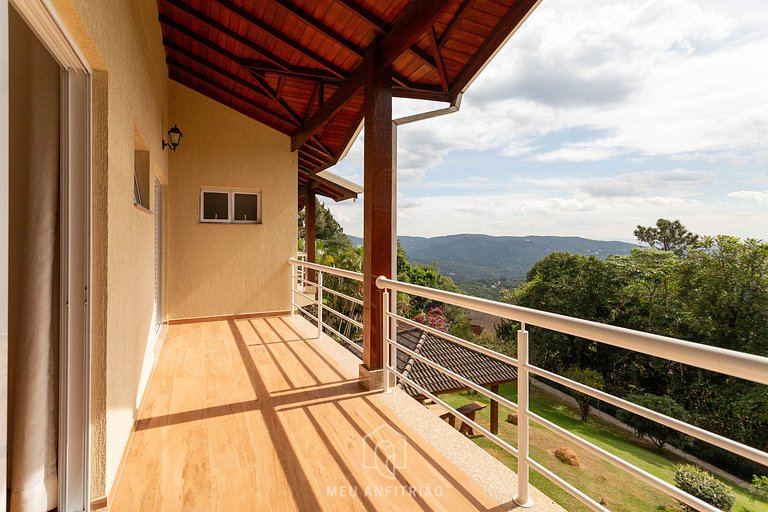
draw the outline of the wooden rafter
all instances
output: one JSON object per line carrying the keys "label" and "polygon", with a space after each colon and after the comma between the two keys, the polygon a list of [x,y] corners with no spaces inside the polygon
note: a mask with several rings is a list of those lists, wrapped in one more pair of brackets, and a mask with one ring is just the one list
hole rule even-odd
{"label": "wooden rafter", "polygon": [[393,87],[393,96],[400,98],[414,99],[441,102],[452,102],[452,97],[449,91],[436,90],[407,87]]}
{"label": "wooden rafter", "polygon": [[320,69],[298,66],[289,65],[285,67],[277,66],[268,62],[257,60],[252,60],[246,59],[242,61],[242,65],[256,72],[271,73],[289,77],[307,79],[315,81],[321,80],[331,82],[342,81],[343,79],[331,73]]}
{"label": "wooden rafter", "polygon": [[[313,173],[336,163],[360,127],[362,78],[355,73],[365,62],[365,56],[375,43],[380,63],[389,61],[392,96],[444,102],[454,102],[508,37],[537,5],[539,0],[490,0],[492,5],[473,0],[410,0],[391,5],[388,0],[327,0],[336,6],[318,8],[307,0],[157,0],[169,72],[172,78],[290,136],[293,150],[300,146],[299,161],[306,172]],[[361,45],[374,40],[367,49]]]}
{"label": "wooden rafter", "polygon": [[458,9],[455,15],[451,19],[448,24],[444,29],[438,40],[438,48],[442,49],[443,48],[451,33],[454,28],[461,20],[469,4],[469,0],[464,0]]}
{"label": "wooden rafter", "polygon": [[[389,32],[391,28],[388,24],[373,13],[369,11],[353,0],[333,0],[337,3],[343,6],[366,22],[380,33],[385,34]],[[407,49],[429,66],[437,71],[436,64],[429,55],[415,44]],[[397,82],[397,77],[394,78]]]}
{"label": "wooden rafter", "polygon": [[[281,122],[291,126],[296,125],[293,121],[275,113],[274,109],[270,109],[250,98],[213,80],[204,74],[194,70],[170,58],[166,58],[166,62],[169,66],[177,71],[206,84],[224,94],[232,97],[244,102],[250,106],[273,117]],[[187,82],[185,85],[189,85]]]}
{"label": "wooden rafter", "polygon": [[427,32],[437,66],[439,76],[443,91],[448,91],[448,80],[440,52],[440,50],[434,28],[434,26],[428,29]]}
{"label": "wooden rafter", "polygon": [[[400,17],[394,27],[383,38],[380,43],[382,64],[387,67],[418,39],[426,28],[430,27],[434,22],[445,11],[451,0],[414,0]],[[296,150],[318,129],[353,97],[357,94],[363,85],[364,63],[355,69],[333,94],[318,110],[297,132],[292,138],[292,150]]]}
{"label": "wooden rafter", "polygon": [[[196,9],[180,0],[163,0],[184,12],[197,21],[202,23],[236,41],[251,51],[260,55],[282,69],[287,70],[291,67],[291,64],[247,38],[233,31],[201,11]],[[204,45],[212,44],[204,38],[187,27],[176,22],[165,16],[160,15],[160,21],[174,29],[184,33]]]}
{"label": "wooden rafter", "polygon": [[195,62],[220,75],[225,77],[254,92],[261,95],[278,104],[282,109],[291,119],[290,123],[297,126],[301,124],[302,120],[287,103],[278,99],[276,94],[262,77],[251,75],[256,83],[251,82],[236,74],[229,71],[190,51],[184,47],[172,41],[164,40],[165,47]]}
{"label": "wooden rafter", "polygon": [[343,153],[352,142],[352,138],[357,134],[360,126],[364,119],[365,110],[361,108],[351,126],[344,138],[344,143],[335,155],[335,157],[337,160],[341,158]]}
{"label": "wooden rafter", "polygon": [[311,60],[321,67],[340,77],[346,76],[346,71],[309,49],[305,47],[299,42],[294,40],[275,28],[261,20],[248,11],[229,0],[213,0],[217,3],[228,10],[233,14],[274,38],[308,59]]}
{"label": "wooden rafter", "polygon": [[317,110],[300,128],[293,136],[291,147],[292,151],[296,150],[303,144],[324,124],[337,112],[353,97],[359,92],[363,85],[363,68],[359,66]]}
{"label": "wooden rafter", "polygon": [[[242,82],[237,82],[241,85],[248,87],[261,94],[278,103],[283,110],[295,121],[290,124],[297,126],[302,122],[304,118],[299,116],[285,101],[279,98],[279,94],[271,88],[263,78],[245,68],[249,75],[253,77],[257,84],[247,84]],[[177,43],[167,38],[163,38],[163,46],[177,52],[225,76],[232,75],[228,78],[238,81],[243,79],[239,77],[223,69],[201,56],[193,53]],[[230,60],[237,65],[241,65],[241,61],[239,57],[211,42],[207,42],[205,46]],[[327,157],[332,158],[332,153],[326,148],[324,148]],[[192,31],[184,30],[184,34],[190,36]],[[258,86],[261,90],[261,92],[253,88],[254,85]],[[321,144],[318,138],[317,143]]]}
{"label": "wooden rafter", "polygon": [[313,17],[290,0],[271,0],[275,3],[281,6],[288,12],[319,33],[350,52],[361,58],[363,57],[363,49],[359,47],[334,30]]}
{"label": "wooden rafter", "polygon": [[318,158],[307,152],[300,150],[300,154],[304,160],[309,162],[317,167],[327,162],[327,160]]}

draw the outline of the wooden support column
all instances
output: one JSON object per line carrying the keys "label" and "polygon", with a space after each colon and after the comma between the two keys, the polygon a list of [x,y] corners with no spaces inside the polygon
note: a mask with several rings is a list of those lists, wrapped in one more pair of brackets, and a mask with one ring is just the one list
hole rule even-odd
{"label": "wooden support column", "polygon": [[369,387],[366,383],[365,372],[383,369],[384,338],[382,329],[384,309],[383,296],[375,284],[376,278],[381,275],[391,278],[394,274],[395,256],[395,214],[394,201],[395,179],[393,156],[392,94],[392,72],[390,63],[384,66],[381,47],[374,42],[366,49],[364,63],[364,124],[365,128],[364,145],[364,188],[366,192],[364,200],[364,301],[363,318],[364,328],[363,367],[361,371],[361,382],[370,389],[382,387],[383,380],[373,378]]}
{"label": "wooden support column", "polygon": [[[314,263],[316,260],[316,215],[315,192],[310,181],[307,185],[305,213],[305,249],[307,256],[307,261]],[[307,278],[311,281],[315,282],[315,272],[310,269],[307,274]]]}
{"label": "wooden support column", "polygon": [[[499,416],[499,404],[496,400],[491,400],[490,405],[491,406],[490,413],[490,431],[494,434],[498,434]],[[491,392],[497,394],[499,393],[499,385],[493,385],[489,387]]]}

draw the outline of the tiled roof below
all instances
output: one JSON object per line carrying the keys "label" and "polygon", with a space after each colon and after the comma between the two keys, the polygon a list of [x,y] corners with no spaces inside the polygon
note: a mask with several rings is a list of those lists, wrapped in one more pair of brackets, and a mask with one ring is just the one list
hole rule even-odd
{"label": "tiled roof below", "polygon": [[[482,386],[504,383],[518,379],[516,367],[500,361],[417,328],[413,328],[398,332],[397,339],[398,344]],[[398,371],[433,394],[438,394],[465,389],[465,385],[424,363],[419,361],[402,351],[398,351],[397,358]],[[403,383],[402,389],[412,396],[420,396],[421,392]]]}

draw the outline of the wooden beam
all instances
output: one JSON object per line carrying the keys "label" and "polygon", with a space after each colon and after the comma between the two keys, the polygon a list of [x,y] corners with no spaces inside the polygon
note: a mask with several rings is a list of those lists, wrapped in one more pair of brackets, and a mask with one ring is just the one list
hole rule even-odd
{"label": "wooden beam", "polygon": [[[274,64],[286,70],[290,68],[291,64],[247,38],[230,29],[209,16],[203,12],[196,9],[180,0],[163,0],[167,3],[184,12],[194,19],[233,39],[250,50],[261,55]],[[173,21],[168,16],[160,15],[160,22],[182,32],[186,35],[207,46],[211,45],[210,41],[196,33],[190,29]]]}
{"label": "wooden beam", "polygon": [[335,114],[352,98],[359,92],[363,85],[363,67],[361,66],[356,69],[305,123],[300,128],[292,137],[291,150],[295,151],[303,144],[324,124]]}
{"label": "wooden beam", "polygon": [[187,66],[167,56],[166,63],[177,70],[206,84],[217,89],[223,93],[238,99],[286,124],[290,126],[296,126],[296,122],[291,119],[286,118],[275,112],[275,110],[265,106],[248,97],[213,80],[204,74],[194,70]]}
{"label": "wooden beam", "polygon": [[462,18],[469,4],[469,0],[464,0],[458,9],[445,28],[440,36],[438,46],[441,50],[444,47],[446,42],[452,31],[457,24]]}
{"label": "wooden beam", "polygon": [[243,66],[248,68],[255,72],[268,73],[272,73],[284,76],[303,79],[314,80],[312,81],[322,80],[331,82],[342,81],[340,77],[321,69],[299,66],[295,66],[289,65],[285,67],[280,67],[270,63],[258,60],[244,59],[241,62]]}
{"label": "wooden beam", "polygon": [[290,0],[271,0],[275,3],[281,6],[292,15],[300,20],[305,24],[343,48],[352,53],[362,58],[364,50],[353,43],[347,38],[343,36],[334,30],[313,17]]}
{"label": "wooden beam", "polygon": [[355,119],[351,125],[347,133],[344,138],[344,143],[339,147],[338,151],[334,155],[337,161],[343,156],[344,152],[350,144],[352,144],[355,142],[351,139],[356,136],[361,125],[364,119],[365,110],[363,107],[358,113]]}
{"label": "wooden beam", "polygon": [[163,43],[165,47],[187,58],[204,66],[208,69],[233,81],[263,96],[276,103],[293,119],[289,123],[299,126],[302,120],[291,108],[287,103],[278,99],[276,95],[272,89],[263,78],[256,76],[252,76],[256,83],[251,82],[229,71],[190,51],[186,48],[174,42],[164,38]]}
{"label": "wooden beam", "polygon": [[298,41],[294,40],[265,22],[258,18],[249,11],[229,0],[213,0],[217,3],[248,23],[274,38],[298,53],[309,59],[334,74],[340,77],[344,77],[349,73],[341,68],[304,46]]}
{"label": "wooden beam", "polygon": [[386,60],[381,46],[371,45],[366,51],[364,62],[365,84],[365,116],[366,136],[364,148],[364,190],[376,192],[367,194],[364,203],[364,270],[363,293],[364,297],[363,318],[363,365],[369,370],[383,369],[383,357],[385,345],[383,328],[384,310],[383,295],[374,282],[379,275],[390,277],[394,275],[396,262],[394,240],[395,213],[393,196],[395,191],[393,157],[393,143],[391,73],[391,51]]}
{"label": "wooden beam", "polygon": [[452,1],[449,0],[414,0],[399,18],[392,30],[385,35],[381,43],[382,61],[387,67],[406,50],[423,34],[425,30],[433,24],[438,17],[443,14]]}
{"label": "wooden beam", "polygon": [[441,91],[430,90],[415,88],[393,87],[393,96],[400,98],[416,99],[423,100],[443,102],[449,102],[452,100],[450,93]]}
{"label": "wooden beam", "polygon": [[[307,185],[305,213],[305,250],[307,254],[307,261],[314,263],[316,260],[316,212],[315,191],[312,186],[312,182],[308,182]],[[308,276],[309,280],[315,282],[315,273],[311,270]]]}
{"label": "wooden beam", "polygon": [[[366,22],[378,32],[382,34],[388,33],[391,29],[390,25],[379,18],[373,13],[369,11],[353,0],[333,0],[335,1]],[[436,70],[436,65],[429,56],[417,46],[414,45],[407,49],[426,64]]]}
{"label": "wooden beam", "polygon": [[390,27],[382,20],[377,17],[377,16],[366,9],[354,0],[333,0],[338,4],[342,5],[350,11],[365,21],[380,33],[385,33],[389,31]]}
{"label": "wooden beam", "polygon": [[[492,400],[490,402],[490,431],[494,434],[498,434],[499,414],[499,405],[498,401]],[[498,394],[499,392],[499,385],[491,385],[489,390],[493,393]]]}
{"label": "wooden beam", "polygon": [[542,0],[518,0],[507,12],[468,62],[457,76],[451,89],[452,96],[463,93],[476,76],[495,55],[505,43],[517,30]]}
{"label": "wooden beam", "polygon": [[[414,0],[400,17],[394,27],[382,40],[378,46],[381,57],[380,65],[387,68],[391,68],[391,64],[441,15],[450,3],[450,0]],[[309,139],[312,134],[324,124],[356,94],[362,86],[365,64],[363,61],[339,87],[334,93],[318,110],[297,132],[292,138],[292,152]],[[391,85],[391,70],[390,73],[390,87]],[[369,53],[366,48],[366,57]]]}
{"label": "wooden beam", "polygon": [[440,52],[439,46],[437,42],[437,38],[433,26],[427,30],[428,36],[435,60],[443,91],[448,91],[448,82],[446,73]]}
{"label": "wooden beam", "polygon": [[299,151],[300,158],[314,166],[320,166],[327,162],[325,159],[321,159],[314,156],[310,153],[304,151],[302,147]]}
{"label": "wooden beam", "polygon": [[[263,77],[255,74],[249,69],[245,68],[256,82],[255,84],[245,83],[241,82],[242,78],[227,71],[199,55],[190,51],[185,47],[166,37],[163,37],[163,45],[195,61],[203,64],[214,71],[229,77],[244,86],[248,87],[257,92],[257,89],[253,89],[254,86],[258,87],[266,97],[278,103],[281,107],[290,117],[294,119],[293,126],[299,126],[303,119],[292,109],[288,103],[280,98],[278,92],[272,89]],[[206,41],[206,47],[218,53],[238,65],[242,65],[238,57],[225,49]],[[333,154],[321,145],[323,144],[317,138],[316,143],[322,148],[327,157],[333,160]]]}

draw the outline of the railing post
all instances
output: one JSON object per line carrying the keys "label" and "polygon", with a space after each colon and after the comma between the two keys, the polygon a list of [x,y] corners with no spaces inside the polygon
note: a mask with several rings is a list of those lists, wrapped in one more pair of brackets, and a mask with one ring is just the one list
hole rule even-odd
{"label": "railing post", "polygon": [[296,293],[295,290],[298,286],[297,277],[297,272],[296,265],[291,264],[291,284],[290,282],[291,290],[291,317],[295,316]]}
{"label": "railing post", "polygon": [[515,503],[524,508],[533,507],[533,501],[529,496],[529,419],[528,415],[529,409],[529,373],[528,369],[529,357],[529,339],[525,324],[521,323],[520,329],[517,334],[518,382],[518,468],[518,491],[514,499]]}
{"label": "railing post", "polygon": [[382,303],[384,310],[382,321],[382,331],[384,340],[383,367],[383,376],[384,380],[383,385],[383,389],[384,393],[390,393],[390,366],[391,346],[389,341],[390,337],[390,319],[389,315],[390,311],[389,292],[386,288],[382,292],[383,294]]}
{"label": "railing post", "polygon": [[317,275],[317,307],[318,329],[318,338],[322,338],[323,318],[323,272],[318,270]]}

